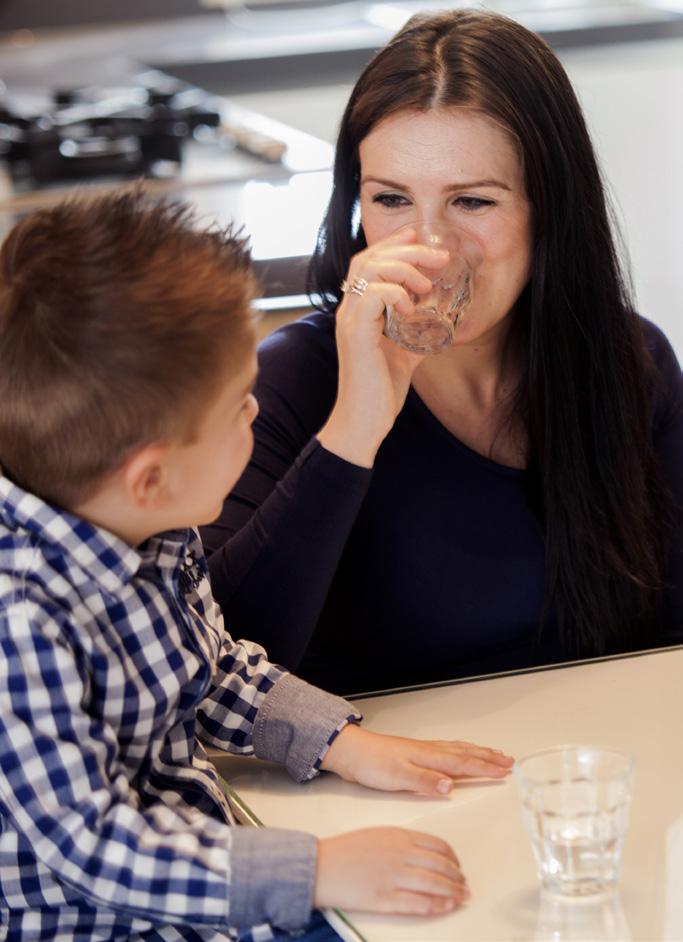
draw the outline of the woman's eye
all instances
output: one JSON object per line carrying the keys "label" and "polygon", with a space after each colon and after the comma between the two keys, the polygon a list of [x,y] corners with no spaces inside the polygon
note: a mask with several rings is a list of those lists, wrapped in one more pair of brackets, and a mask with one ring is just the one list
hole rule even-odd
{"label": "woman's eye", "polygon": [[386,194],[382,193],[374,196],[372,201],[385,207],[390,208],[406,205],[407,203],[406,198],[398,194]]}
{"label": "woman's eye", "polygon": [[488,206],[493,205],[493,201],[486,199],[476,197],[462,196],[455,200],[456,203],[467,211],[474,211]]}

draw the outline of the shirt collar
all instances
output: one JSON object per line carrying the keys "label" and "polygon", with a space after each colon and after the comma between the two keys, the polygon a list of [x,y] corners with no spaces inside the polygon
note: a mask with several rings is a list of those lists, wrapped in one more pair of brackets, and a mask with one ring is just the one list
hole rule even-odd
{"label": "shirt collar", "polygon": [[143,555],[124,541],[110,532],[70,513],[53,507],[0,474],[0,514],[12,529],[23,529],[39,539],[42,543],[54,547],[70,566],[77,567],[108,591],[115,592],[127,583],[135,576],[143,562]]}

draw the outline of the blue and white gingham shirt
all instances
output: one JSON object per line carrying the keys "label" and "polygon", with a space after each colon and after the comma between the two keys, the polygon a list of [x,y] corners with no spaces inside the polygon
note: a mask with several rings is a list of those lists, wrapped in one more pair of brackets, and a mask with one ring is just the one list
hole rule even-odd
{"label": "blue and white gingham shirt", "polygon": [[312,777],[336,732],[358,715],[346,701],[318,691],[267,661],[264,650],[253,643],[231,641],[210,593],[205,560],[195,531],[178,531],[150,539],[136,550],[101,528],[53,508],[0,475],[0,939],[144,940],[272,939],[271,924],[288,930],[304,925],[310,914],[315,865],[315,839],[302,833],[235,826],[228,803],[202,744],[282,762],[299,782]]}

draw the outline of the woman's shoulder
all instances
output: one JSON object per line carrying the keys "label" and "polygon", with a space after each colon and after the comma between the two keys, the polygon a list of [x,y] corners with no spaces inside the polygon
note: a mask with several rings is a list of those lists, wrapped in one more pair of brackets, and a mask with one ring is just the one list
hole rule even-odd
{"label": "woman's shoulder", "polygon": [[265,403],[265,396],[271,391],[278,396],[294,401],[323,401],[326,409],[329,397],[336,395],[338,364],[335,337],[335,319],[333,314],[315,312],[289,322],[275,330],[260,343],[258,349],[259,373],[256,390]]}
{"label": "woman's shoulder", "polygon": [[335,318],[333,314],[315,311],[287,323],[275,330],[261,341],[258,348],[259,360],[265,362],[281,360],[290,361],[292,357],[313,355],[333,357],[336,361],[335,328]]}
{"label": "woman's shoulder", "polygon": [[640,320],[644,342],[650,360],[653,377],[653,410],[655,426],[659,427],[683,416],[683,374],[675,352],[668,338],[661,328],[641,315]]}
{"label": "woman's shoulder", "polygon": [[638,319],[640,323],[646,345],[653,358],[656,363],[663,362],[667,362],[675,364],[680,373],[680,367],[675,353],[671,344],[664,331],[655,323],[642,315],[638,315]]}

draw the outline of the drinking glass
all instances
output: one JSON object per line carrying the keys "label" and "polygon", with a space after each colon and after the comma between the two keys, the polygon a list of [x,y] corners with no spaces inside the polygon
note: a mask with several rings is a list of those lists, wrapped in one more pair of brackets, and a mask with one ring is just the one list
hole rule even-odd
{"label": "drinking glass", "polygon": [[515,763],[514,772],[521,792],[523,817],[531,842],[542,887],[547,892],[574,897],[606,892],[616,887],[624,839],[628,825],[628,817],[635,763],[632,757],[611,750],[582,745],[564,745],[531,755]]}
{"label": "drinking glass", "polygon": [[417,266],[421,273],[430,279],[432,285],[429,291],[419,294],[409,293],[415,305],[414,312],[409,315],[399,312],[392,306],[387,306],[386,313],[385,333],[393,342],[410,351],[421,353],[438,353],[453,342],[459,321],[471,303],[473,295],[473,273],[481,258],[479,247],[471,237],[456,227],[437,222],[427,222],[401,227],[415,230],[417,243],[448,250],[449,261],[440,269],[427,269]]}

